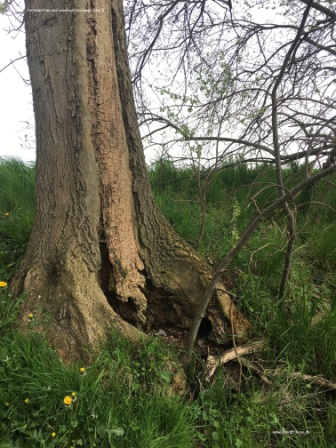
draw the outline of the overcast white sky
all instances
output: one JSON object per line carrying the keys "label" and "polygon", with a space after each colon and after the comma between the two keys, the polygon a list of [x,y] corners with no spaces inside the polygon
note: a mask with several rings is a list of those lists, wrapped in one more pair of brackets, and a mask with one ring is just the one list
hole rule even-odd
{"label": "overcast white sky", "polygon": [[[4,69],[10,62],[26,54],[24,29],[19,32],[14,32],[8,33],[7,30],[12,28],[8,18],[4,15],[0,13],[0,157],[17,157],[27,162],[35,161],[34,122],[34,117],[30,84],[25,83],[23,79],[29,80],[29,74],[27,65],[24,59],[18,61]],[[146,156],[150,155],[150,150]]]}
{"label": "overcast white sky", "polygon": [[[25,84],[20,75],[25,79],[29,78],[27,65],[23,59],[19,61],[2,71],[3,68],[13,60],[25,54],[25,36],[23,32],[13,32],[9,34],[4,30],[10,27],[8,18],[0,13],[0,112],[0,157],[9,156],[19,157],[26,161],[31,161],[35,160],[35,151],[33,141],[32,141],[34,133],[33,129],[27,130],[26,122],[29,122],[31,127],[34,125],[33,112],[30,86]],[[28,134],[28,145],[25,141],[25,134]]]}

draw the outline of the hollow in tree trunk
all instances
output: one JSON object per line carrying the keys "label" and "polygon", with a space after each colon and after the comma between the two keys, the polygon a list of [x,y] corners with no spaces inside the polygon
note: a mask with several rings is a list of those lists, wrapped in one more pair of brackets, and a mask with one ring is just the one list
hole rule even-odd
{"label": "hollow in tree trunk", "polygon": [[[121,0],[90,1],[90,12],[82,12],[83,1],[56,1],[27,0],[25,17],[28,60],[31,78],[36,124],[37,159],[36,165],[35,219],[27,251],[12,284],[14,294],[26,293],[21,319],[22,328],[28,324],[28,313],[49,322],[44,331],[63,359],[73,359],[86,356],[86,350],[100,344],[108,334],[109,328],[113,327],[126,336],[135,339],[154,328],[169,327],[189,329],[197,305],[211,277],[210,268],[169,226],[154,203],[149,184],[133,99],[131,81],[127,58],[125,34]],[[218,342],[227,342],[233,329],[236,334],[247,334],[249,324],[232,303],[224,288],[220,286],[206,316],[210,338]],[[71,12],[52,11],[55,3],[55,9],[75,10]]]}

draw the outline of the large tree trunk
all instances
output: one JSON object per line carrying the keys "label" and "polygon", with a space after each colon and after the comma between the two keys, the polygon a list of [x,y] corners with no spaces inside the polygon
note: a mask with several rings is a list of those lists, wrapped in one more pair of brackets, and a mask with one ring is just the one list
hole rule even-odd
{"label": "large tree trunk", "polygon": [[[135,338],[154,328],[170,326],[189,329],[197,305],[211,276],[209,268],[193,250],[177,236],[159,212],[151,195],[135,110],[127,58],[121,0],[87,1],[88,7],[99,11],[82,12],[83,1],[69,0],[57,1],[26,0],[26,16],[27,52],[31,78],[36,122],[36,139],[37,145],[35,219],[27,252],[12,284],[14,294],[27,293],[22,315],[22,327],[28,324],[28,312],[48,323],[42,329],[63,358],[85,357],[85,350],[103,341],[111,326],[129,337]],[[222,288],[217,290],[217,297],[207,313],[209,336],[218,342],[227,342],[233,328],[236,333],[247,334],[248,325]],[[78,12],[51,11],[73,9]]]}

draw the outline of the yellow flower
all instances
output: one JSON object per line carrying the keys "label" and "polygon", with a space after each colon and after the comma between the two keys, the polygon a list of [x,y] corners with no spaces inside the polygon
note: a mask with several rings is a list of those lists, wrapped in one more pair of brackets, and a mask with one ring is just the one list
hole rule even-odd
{"label": "yellow flower", "polygon": [[52,432],[51,435],[52,437],[56,437],[56,432]]}
{"label": "yellow flower", "polygon": [[30,400],[28,399],[30,398],[27,398],[23,401],[27,404],[28,404]]}
{"label": "yellow flower", "polygon": [[74,397],[76,396],[76,392],[72,392],[71,394],[73,398]]}
{"label": "yellow flower", "polygon": [[5,215],[7,217],[11,214],[8,212],[6,212]]}
{"label": "yellow flower", "polygon": [[84,374],[86,370],[85,367],[82,367],[79,369],[81,374]]}
{"label": "yellow flower", "polygon": [[69,396],[65,396],[64,399],[64,404],[70,406],[72,403],[73,399]]}
{"label": "yellow flower", "polygon": [[6,402],[5,405],[7,407],[9,407],[10,403],[8,402]]}
{"label": "yellow flower", "polygon": [[29,319],[32,319],[33,318],[33,314],[31,313],[29,313],[28,316]]}
{"label": "yellow flower", "polygon": [[7,283],[3,281],[0,281],[0,288],[3,288],[7,286]]}

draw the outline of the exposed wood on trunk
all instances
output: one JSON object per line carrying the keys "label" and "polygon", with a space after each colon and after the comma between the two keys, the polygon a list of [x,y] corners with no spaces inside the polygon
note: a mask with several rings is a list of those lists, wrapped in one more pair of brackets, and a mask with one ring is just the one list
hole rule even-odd
{"label": "exposed wood on trunk", "polygon": [[[154,202],[146,174],[146,167],[134,104],[131,81],[125,48],[124,28],[120,25],[114,27],[115,31],[114,35],[119,87],[124,107],[124,120],[130,153],[130,163],[133,174],[133,189],[137,220],[137,226],[141,257],[145,265],[149,283],[155,286],[165,303],[157,306],[166,308],[167,304],[176,316],[184,328],[188,328],[194,316],[196,306],[200,300],[205,289],[212,277],[212,271],[200,256],[173,231],[161,214]],[[216,298],[220,297],[219,308],[217,303],[209,308],[207,315],[212,324],[210,337],[215,341],[227,343],[231,340],[231,325],[226,326],[225,321],[230,323],[232,310],[235,319],[234,326],[238,334],[247,336],[250,328],[249,324],[233,303],[225,289],[220,287]],[[122,20],[121,2],[117,2],[114,14],[114,24]],[[156,314],[155,319],[158,324],[164,315]],[[154,301],[158,300],[156,295]],[[147,311],[151,314],[152,310]]]}

